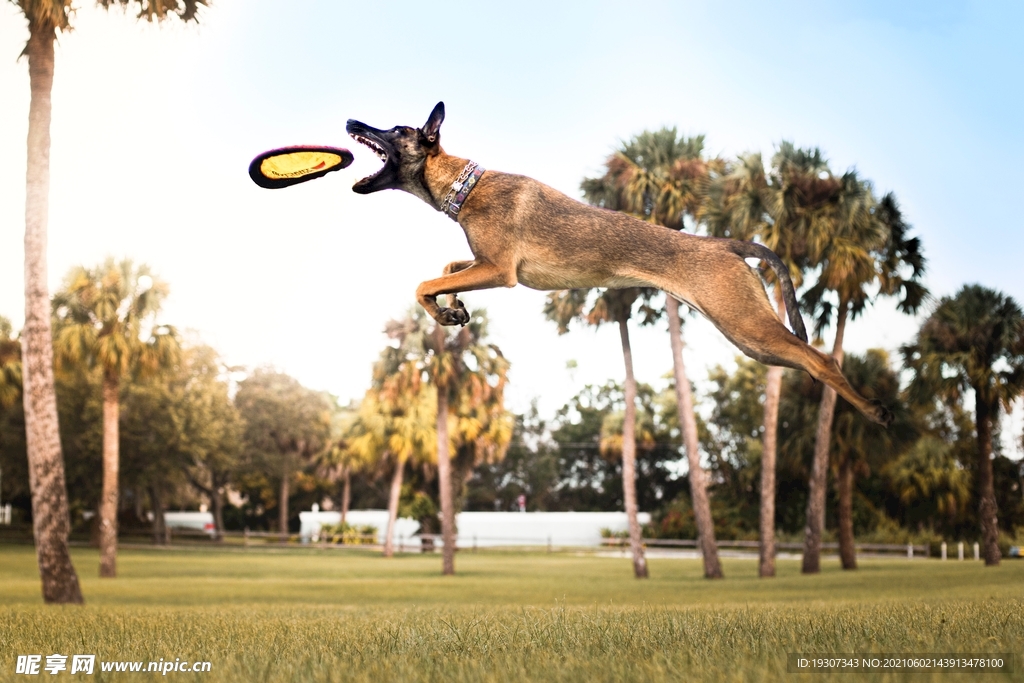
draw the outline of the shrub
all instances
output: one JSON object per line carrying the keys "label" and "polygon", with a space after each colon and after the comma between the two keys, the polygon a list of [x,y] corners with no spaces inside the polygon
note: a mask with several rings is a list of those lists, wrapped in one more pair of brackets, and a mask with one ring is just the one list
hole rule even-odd
{"label": "shrub", "polygon": [[332,544],[355,545],[372,545],[376,543],[378,528],[372,525],[355,526],[344,522],[335,525],[321,528],[321,534],[326,535],[328,542]]}

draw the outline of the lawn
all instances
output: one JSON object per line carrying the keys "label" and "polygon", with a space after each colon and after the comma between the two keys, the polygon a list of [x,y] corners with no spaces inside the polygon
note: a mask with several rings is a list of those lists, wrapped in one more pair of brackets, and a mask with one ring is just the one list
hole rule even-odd
{"label": "lawn", "polygon": [[[119,559],[119,579],[100,581],[96,551],[78,548],[73,554],[88,605],[81,607],[43,607],[31,547],[0,545],[0,680],[32,679],[14,675],[17,655],[96,654],[98,661],[209,661],[210,673],[168,672],[169,679],[184,681],[618,681],[905,680],[907,674],[787,674],[787,653],[1015,653],[1014,672],[988,675],[983,680],[1024,680],[1024,562],[1004,561],[1001,567],[985,569],[980,562],[890,559],[864,561],[857,572],[842,572],[833,559],[819,576],[801,577],[797,561],[780,561],[777,579],[758,580],[753,560],[725,560],[726,581],[705,581],[698,560],[653,559],[650,581],[632,580],[629,560],[565,554],[459,553],[456,577],[440,577],[440,556],[408,555],[389,560],[355,551],[282,550],[278,551],[123,550]],[[103,673],[88,676],[61,673],[57,679],[112,681],[150,678],[158,674]],[[963,680],[972,674],[913,674],[912,680]]]}

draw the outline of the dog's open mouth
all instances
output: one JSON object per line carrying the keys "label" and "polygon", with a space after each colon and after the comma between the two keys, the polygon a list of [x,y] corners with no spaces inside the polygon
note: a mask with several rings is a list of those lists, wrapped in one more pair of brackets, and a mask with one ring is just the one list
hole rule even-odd
{"label": "dog's open mouth", "polygon": [[386,150],[382,146],[372,139],[353,132],[350,134],[353,139],[372,150],[376,156],[385,163],[378,171],[356,182],[357,186],[367,183],[372,180],[383,172],[387,165],[388,157]]}
{"label": "dog's open mouth", "polygon": [[358,142],[368,147],[375,152],[376,155],[383,161],[387,161],[387,155],[384,149],[374,141],[370,139],[357,134],[352,134],[352,137]]}

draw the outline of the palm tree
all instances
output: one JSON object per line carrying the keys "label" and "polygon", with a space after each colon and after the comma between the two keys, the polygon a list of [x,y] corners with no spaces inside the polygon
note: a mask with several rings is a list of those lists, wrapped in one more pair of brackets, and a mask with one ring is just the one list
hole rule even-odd
{"label": "palm tree", "polygon": [[971,479],[969,471],[960,466],[952,452],[952,446],[933,434],[925,434],[905,453],[885,466],[883,473],[891,490],[898,498],[904,510],[912,513],[912,518],[907,520],[912,524],[916,521],[920,528],[926,523],[933,524],[936,519],[943,519],[951,525],[965,512],[971,497]]}
{"label": "palm tree", "polygon": [[[355,422],[350,432],[351,451],[364,462],[390,462],[392,473],[388,503],[389,514],[383,551],[384,557],[392,557],[394,552],[394,531],[405,468],[410,461],[421,463],[433,462],[436,456],[436,440],[434,432],[434,412],[436,404],[427,386],[422,384],[413,392],[390,392],[379,386],[369,389],[360,405]],[[384,384],[394,377],[380,377]]]}
{"label": "palm tree", "polygon": [[[103,265],[93,269],[80,267],[71,271],[62,290],[54,296],[53,304],[56,322],[56,357],[59,365],[69,371],[81,365],[100,368],[103,376],[103,486],[98,514],[100,530],[100,577],[116,577],[119,446],[119,409],[122,378],[130,372],[153,372],[174,362],[178,355],[177,335],[172,328],[154,325],[154,320],[167,289],[164,283],[152,277],[146,265],[135,267],[129,259],[117,263],[110,259]],[[148,332],[148,340],[141,339]]]}
{"label": "palm tree", "polygon": [[[904,221],[894,196],[890,192],[880,204],[875,202],[869,182],[861,180],[853,169],[842,176],[838,189],[830,202],[831,216],[818,231],[806,234],[811,261],[822,265],[817,281],[803,296],[803,305],[816,315],[816,335],[830,325],[835,312],[835,334],[832,356],[840,366],[843,361],[843,341],[847,320],[857,318],[877,296],[899,296],[898,310],[910,314],[916,312],[928,294],[921,281],[926,266],[919,239],[907,237],[909,227]],[[809,489],[802,573],[820,572],[820,547],[825,518],[825,499],[831,432],[837,396],[833,389],[825,387],[820,403]],[[839,300],[835,307],[828,298],[831,293]]]}
{"label": "palm tree", "polygon": [[462,509],[466,494],[466,486],[478,466],[497,463],[504,459],[511,441],[515,423],[513,414],[505,408],[504,393],[510,364],[497,346],[486,342],[488,335],[488,321],[483,310],[476,310],[470,324],[447,337],[444,353],[452,354],[456,361],[451,368],[457,372],[451,378],[457,388],[450,394],[450,439],[454,456],[452,460],[453,499],[457,501],[457,508]]}
{"label": "palm tree", "polygon": [[[712,184],[701,213],[711,235],[747,240],[760,240],[777,254],[787,265],[795,289],[803,284],[803,274],[809,267],[805,235],[816,231],[824,216],[823,208],[836,186],[819,149],[799,149],[789,141],[783,141],[773,156],[770,174],[765,172],[761,154],[745,154]],[[775,515],[778,421],[783,372],[781,367],[771,366],[766,376],[762,440],[759,568],[759,577],[775,576]],[[763,274],[773,285],[778,316],[786,322],[786,310],[781,290],[771,269],[764,269]]]}
{"label": "palm tree", "polygon": [[332,420],[332,445],[324,452],[323,463],[329,472],[328,477],[334,480],[340,475],[342,480],[341,513],[340,523],[345,524],[351,501],[351,475],[361,470],[368,464],[353,445],[354,439],[362,434],[362,426],[358,417],[358,408],[354,409],[350,407],[340,408],[334,413]]}
{"label": "palm tree", "polygon": [[435,431],[438,405],[427,384],[422,381],[426,354],[425,340],[421,329],[425,322],[425,315],[416,309],[401,320],[393,320],[386,323],[385,332],[399,345],[386,347],[374,367],[372,389],[365,395],[352,431],[352,448],[364,461],[389,460],[392,465],[392,477],[388,501],[389,518],[383,553],[385,557],[393,557],[393,538],[406,462],[410,460],[433,463],[438,461],[440,444]]}
{"label": "palm tree", "polygon": [[[44,599],[47,603],[79,603],[83,602],[78,579],[67,550],[67,538],[70,526],[63,458],[60,444],[53,372],[53,356],[46,256],[49,188],[51,96],[54,73],[54,44],[57,32],[71,30],[72,0],[15,0],[29,23],[29,38],[24,51],[28,59],[31,92],[27,149],[25,255],[25,322],[22,339],[26,391],[23,395],[33,511],[33,526]],[[138,7],[140,16],[150,21],[176,16],[184,21],[196,20],[199,5],[206,5],[208,0],[97,0],[100,6]]]}
{"label": "palm tree", "polygon": [[12,325],[7,318],[0,316],[0,409],[9,408],[15,404],[21,396],[22,388],[21,348],[20,341],[12,338]]}
{"label": "palm tree", "polygon": [[864,396],[895,407],[897,420],[886,430],[881,430],[868,423],[846,402],[837,408],[832,431],[834,439],[836,485],[838,492],[838,515],[840,560],[844,570],[856,569],[852,506],[856,476],[868,476],[872,470],[884,466],[888,459],[888,455],[916,438],[915,430],[908,426],[905,413],[897,405],[899,398],[899,377],[889,366],[888,353],[878,349],[870,349],[864,356],[850,355],[844,365],[844,374],[853,387]]}
{"label": "palm tree", "polygon": [[488,320],[483,310],[472,311],[467,325],[451,332],[439,325],[431,325],[424,311],[418,307],[402,320],[389,320],[384,331],[399,344],[384,351],[381,366],[393,368],[391,381],[381,386],[391,396],[418,392],[424,382],[433,388],[436,398],[436,451],[441,509],[442,540],[442,574],[454,574],[455,532],[455,497],[453,489],[452,451],[464,462],[460,490],[474,463],[497,460],[504,456],[511,438],[512,417],[504,408],[503,390],[506,383],[509,364],[497,347],[486,342]]}
{"label": "palm tree", "polygon": [[[568,326],[574,319],[596,326],[606,322],[615,322],[619,329],[626,375],[624,386],[625,408],[622,430],[622,473],[625,511],[627,515],[635,578],[646,579],[649,575],[642,539],[642,532],[637,518],[636,473],[636,402],[637,386],[633,371],[632,354],[628,326],[636,300],[642,300],[647,319],[652,320],[658,313],[646,305],[654,291],[644,288],[627,288],[615,290],[603,290],[591,299],[589,290],[572,290],[552,292],[548,295],[544,311],[547,318],[557,323],[559,335],[568,332]],[[589,300],[591,305],[586,311]]]}
{"label": "palm tree", "polygon": [[[713,174],[725,168],[720,160],[703,158],[704,136],[678,136],[676,128],[664,128],[657,131],[644,131],[626,143],[607,160],[605,176],[583,180],[584,196],[593,203],[608,209],[626,211],[640,218],[674,230],[683,230],[686,215],[696,223]],[[704,472],[701,466],[692,388],[687,377],[682,352],[684,347],[678,301],[671,296],[666,296],[666,310],[670,335],[679,421],[689,464],[691,493],[707,578],[722,578]]]}
{"label": "palm tree", "polygon": [[470,313],[470,321],[458,330],[449,332],[447,328],[435,324],[431,335],[425,339],[431,355],[426,370],[437,396],[437,448],[443,546],[443,574],[454,574],[455,530],[455,496],[453,490],[455,474],[450,453],[454,451],[463,473],[458,482],[460,501],[465,483],[478,463],[494,462],[503,458],[511,440],[513,417],[504,407],[504,392],[509,364],[497,346],[487,343],[487,319],[484,310],[476,310]]}
{"label": "palm tree", "polygon": [[938,397],[950,403],[961,402],[968,389],[974,391],[979,510],[985,561],[988,566],[999,565],[997,508],[993,483],[992,446],[993,429],[998,420],[1000,406],[1008,410],[1012,401],[1024,392],[1024,314],[1013,299],[999,292],[977,285],[966,285],[953,297],[944,297],[922,326],[915,341],[902,349],[905,364],[915,373],[909,389],[913,397],[924,404]]}
{"label": "palm tree", "polygon": [[21,351],[20,342],[12,338],[12,327],[10,321],[4,317],[0,315],[0,408],[7,408],[16,403],[21,394],[22,386]]}

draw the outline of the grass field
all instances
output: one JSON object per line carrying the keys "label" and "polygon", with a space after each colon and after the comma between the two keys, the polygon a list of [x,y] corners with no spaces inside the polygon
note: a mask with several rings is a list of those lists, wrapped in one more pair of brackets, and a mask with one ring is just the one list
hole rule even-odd
{"label": "grass field", "polygon": [[[14,673],[18,654],[96,654],[98,661],[210,661],[210,673],[168,672],[167,679],[193,681],[557,681],[965,680],[974,674],[787,673],[787,653],[1015,653],[1014,673],[985,675],[982,680],[1024,680],[1024,562],[1005,561],[999,568],[985,569],[980,562],[881,560],[865,561],[857,572],[843,572],[830,560],[819,576],[800,577],[798,562],[781,561],[777,579],[758,580],[753,560],[725,561],[726,581],[705,581],[698,560],[651,560],[652,580],[634,581],[629,560],[559,554],[459,553],[456,577],[439,576],[440,557],[411,555],[389,560],[355,551],[292,550],[247,552],[128,550],[120,554],[118,580],[98,580],[96,551],[81,549],[73,553],[88,604],[83,607],[43,607],[32,548],[0,545],[0,680],[32,680]],[[41,673],[44,680],[114,681],[153,678],[157,673],[103,673],[90,676]]]}

